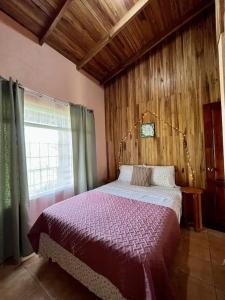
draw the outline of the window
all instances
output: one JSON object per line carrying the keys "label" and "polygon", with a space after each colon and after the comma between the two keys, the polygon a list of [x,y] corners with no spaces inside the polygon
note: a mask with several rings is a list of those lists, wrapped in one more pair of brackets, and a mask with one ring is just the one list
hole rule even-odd
{"label": "window", "polygon": [[70,114],[69,105],[56,101],[51,100],[44,96],[42,97],[31,94],[26,91],[25,95],[24,112],[26,153],[28,178],[29,194],[30,200],[62,191],[73,188],[73,174],[72,151],[72,142],[70,122]]}

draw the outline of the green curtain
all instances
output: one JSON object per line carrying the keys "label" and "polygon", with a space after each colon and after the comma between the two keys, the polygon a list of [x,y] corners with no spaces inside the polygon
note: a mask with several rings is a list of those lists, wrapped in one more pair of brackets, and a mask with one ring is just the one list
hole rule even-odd
{"label": "green curtain", "polygon": [[95,123],[93,111],[91,111],[84,107],[80,105],[70,105],[71,125],[72,134],[73,156],[74,183],[75,195],[94,188],[96,185],[96,146],[95,127]]}
{"label": "green curtain", "polygon": [[29,201],[26,162],[24,132],[24,121],[23,117],[24,113],[24,90],[11,80],[8,81],[0,78],[0,262],[3,262],[7,258],[12,257],[18,262],[21,256],[29,255],[32,251],[27,237],[27,233],[29,228],[28,215],[28,209]]}

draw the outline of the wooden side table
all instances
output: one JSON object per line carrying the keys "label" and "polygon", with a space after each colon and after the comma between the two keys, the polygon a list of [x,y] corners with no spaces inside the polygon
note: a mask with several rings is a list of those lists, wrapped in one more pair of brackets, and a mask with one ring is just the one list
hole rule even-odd
{"label": "wooden side table", "polygon": [[[202,202],[202,197],[203,189],[192,187],[182,187],[181,190],[183,194],[187,194],[192,195],[193,201],[194,219],[194,225],[195,231],[199,232],[200,231],[203,229],[202,220],[202,205],[201,200]],[[185,201],[183,201],[184,209],[184,215],[185,213]]]}

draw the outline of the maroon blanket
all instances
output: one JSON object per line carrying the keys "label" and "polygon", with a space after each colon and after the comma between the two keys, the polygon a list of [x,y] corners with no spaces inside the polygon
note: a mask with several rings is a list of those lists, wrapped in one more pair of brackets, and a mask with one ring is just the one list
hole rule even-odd
{"label": "maroon blanket", "polygon": [[35,252],[38,252],[39,240],[41,232],[47,233],[52,239],[88,265],[95,271],[109,279],[120,291],[125,298],[130,299],[152,299],[165,300],[174,299],[169,281],[168,268],[175,251],[179,237],[179,225],[174,211],[168,208],[162,206],[146,203],[95,191],[91,191],[79,195],[47,208],[38,219],[30,231],[29,238]]}

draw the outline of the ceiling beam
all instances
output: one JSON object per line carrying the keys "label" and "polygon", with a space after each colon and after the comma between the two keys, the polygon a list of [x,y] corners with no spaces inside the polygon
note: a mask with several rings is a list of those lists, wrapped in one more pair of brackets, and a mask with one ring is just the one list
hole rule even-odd
{"label": "ceiling beam", "polygon": [[109,75],[100,82],[101,84],[105,84],[116,76],[129,66],[139,59],[148,52],[164,41],[167,38],[193,19],[214,4],[214,0],[212,0],[209,2],[204,6],[198,9],[198,10],[188,14],[185,19],[184,19],[169,31],[165,33],[165,32],[159,37],[153,41],[152,41],[148,43],[142,48],[133,56],[126,61],[117,68],[112,71]]}
{"label": "ceiling beam", "polygon": [[50,25],[47,29],[43,35],[40,39],[39,41],[40,45],[44,45],[43,44],[47,39],[48,37],[53,31],[63,16],[63,15],[70,4],[72,0],[65,0],[62,5],[59,9],[57,14]]}
{"label": "ceiling beam", "polygon": [[95,47],[91,49],[83,59],[78,63],[77,68],[79,70],[84,67],[87,63],[101,51],[114,37],[134,19],[136,15],[142,11],[150,1],[151,0],[138,0],[134,6],[120,19],[104,38],[97,43]]}

